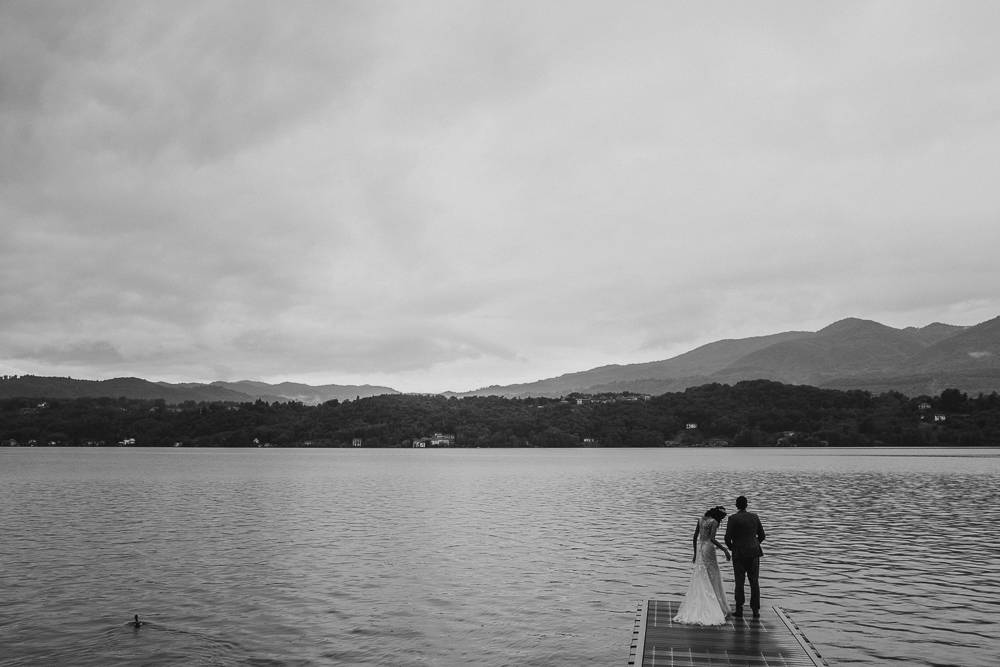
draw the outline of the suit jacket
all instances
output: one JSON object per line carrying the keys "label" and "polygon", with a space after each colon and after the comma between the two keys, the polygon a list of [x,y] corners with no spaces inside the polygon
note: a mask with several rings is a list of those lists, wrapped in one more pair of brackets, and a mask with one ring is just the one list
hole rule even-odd
{"label": "suit jacket", "polygon": [[749,558],[760,557],[764,554],[759,544],[765,540],[765,532],[757,514],[742,510],[728,517],[724,540],[726,545],[731,549],[733,558]]}

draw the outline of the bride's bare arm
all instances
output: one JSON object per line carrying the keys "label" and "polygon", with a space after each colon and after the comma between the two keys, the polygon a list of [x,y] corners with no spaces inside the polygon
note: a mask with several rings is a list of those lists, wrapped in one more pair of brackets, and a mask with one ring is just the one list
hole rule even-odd
{"label": "bride's bare arm", "polygon": [[693,555],[692,562],[695,562],[697,558],[697,545],[700,526],[697,521],[693,537],[693,549],[694,553]]}
{"label": "bride's bare arm", "polygon": [[718,548],[722,550],[725,554],[727,561],[729,561],[731,557],[728,549],[716,539],[716,534],[719,524],[714,521],[709,533],[709,537],[712,543]]}

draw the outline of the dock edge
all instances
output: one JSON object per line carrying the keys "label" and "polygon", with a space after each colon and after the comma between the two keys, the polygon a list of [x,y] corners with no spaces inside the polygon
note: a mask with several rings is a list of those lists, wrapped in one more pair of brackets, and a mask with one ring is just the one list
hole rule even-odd
{"label": "dock edge", "polygon": [[817,667],[830,667],[826,661],[815,648],[813,645],[785,611],[781,608],[773,605],[772,608],[778,617],[785,625],[796,640]]}
{"label": "dock edge", "polygon": [[644,600],[639,603],[636,614],[635,622],[632,634],[632,638],[629,652],[628,667],[636,667],[636,661],[639,660],[641,666],[641,654],[637,659],[637,654],[641,651],[645,644],[645,638],[647,621],[648,601]]}

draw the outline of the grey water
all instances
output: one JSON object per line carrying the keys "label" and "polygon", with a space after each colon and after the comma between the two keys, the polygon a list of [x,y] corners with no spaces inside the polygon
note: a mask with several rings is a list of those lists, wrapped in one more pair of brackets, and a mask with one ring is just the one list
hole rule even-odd
{"label": "grey water", "polygon": [[[6,666],[47,665],[340,665],[625,666],[637,604],[644,599],[679,599],[687,588],[694,524],[705,509],[745,494],[767,530],[761,573],[764,604],[782,606],[832,665],[995,666],[1000,648],[1000,546],[995,517],[1000,499],[1000,450],[694,450],[688,449],[362,450],[8,449],[0,449],[0,663]],[[732,573],[723,561],[723,575],[731,596]],[[138,630],[128,625],[135,613],[147,624]]]}

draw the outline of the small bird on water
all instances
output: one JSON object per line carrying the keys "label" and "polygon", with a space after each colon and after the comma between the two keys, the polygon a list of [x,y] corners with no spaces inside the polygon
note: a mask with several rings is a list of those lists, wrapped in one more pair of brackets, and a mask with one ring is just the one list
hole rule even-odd
{"label": "small bird on water", "polygon": [[141,627],[144,623],[139,621],[138,617],[136,614],[134,617],[134,621],[131,625],[136,628],[137,628]]}

